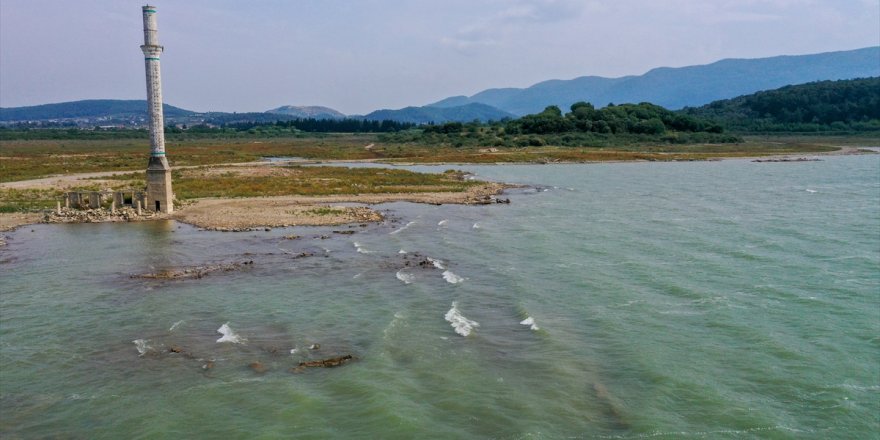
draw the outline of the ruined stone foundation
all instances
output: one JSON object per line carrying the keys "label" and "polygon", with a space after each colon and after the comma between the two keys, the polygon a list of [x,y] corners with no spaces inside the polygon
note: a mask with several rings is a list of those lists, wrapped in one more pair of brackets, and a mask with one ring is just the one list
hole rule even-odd
{"label": "ruined stone foundation", "polygon": [[146,209],[169,214],[173,212],[173,198],[171,178],[171,169],[165,156],[151,156],[147,170]]}

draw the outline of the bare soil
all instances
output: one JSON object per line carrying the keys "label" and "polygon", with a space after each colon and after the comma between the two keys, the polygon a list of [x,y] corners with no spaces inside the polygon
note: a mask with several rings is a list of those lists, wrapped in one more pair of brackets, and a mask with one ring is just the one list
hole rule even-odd
{"label": "bare soil", "polygon": [[295,196],[285,196],[258,198],[227,198],[201,199],[176,211],[171,218],[182,222],[209,229],[230,230],[261,227],[310,226],[373,222],[382,221],[382,215],[367,207],[340,206],[337,204],[348,203],[375,204],[400,201],[434,204],[478,204],[491,203],[493,195],[500,194],[507,186],[495,183],[474,187],[465,192],[401,193],[323,196],[319,197]]}

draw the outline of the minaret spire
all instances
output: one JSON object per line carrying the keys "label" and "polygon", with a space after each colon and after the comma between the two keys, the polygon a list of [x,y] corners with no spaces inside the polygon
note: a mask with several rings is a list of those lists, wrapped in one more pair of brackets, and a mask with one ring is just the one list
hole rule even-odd
{"label": "minaret spire", "polygon": [[160,64],[160,56],[165,48],[159,44],[156,14],[156,7],[148,5],[142,7],[144,31],[144,45],[140,46],[145,58],[145,63],[151,151],[147,172],[147,209],[153,209],[158,212],[171,213],[173,209],[173,196],[171,184],[171,170],[165,154],[164,122]]}

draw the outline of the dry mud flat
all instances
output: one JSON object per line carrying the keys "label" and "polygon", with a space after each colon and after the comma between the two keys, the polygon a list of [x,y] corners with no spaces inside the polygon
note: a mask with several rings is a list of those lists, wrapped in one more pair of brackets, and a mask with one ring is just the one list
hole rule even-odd
{"label": "dry mud flat", "polygon": [[38,213],[0,213],[0,231],[6,231],[11,230],[23,225],[38,223],[42,220],[44,214]]}
{"label": "dry mud flat", "polygon": [[351,203],[375,204],[402,201],[433,204],[486,204],[495,202],[494,196],[499,194],[508,186],[501,184],[492,183],[475,187],[463,192],[437,192],[340,195],[322,197],[284,196],[257,198],[230,198],[202,199],[182,208],[171,216],[173,219],[207,229],[222,230],[233,230],[257,227],[314,226],[335,225],[351,223],[377,222],[382,220],[381,214],[367,207],[333,206],[331,204]]}

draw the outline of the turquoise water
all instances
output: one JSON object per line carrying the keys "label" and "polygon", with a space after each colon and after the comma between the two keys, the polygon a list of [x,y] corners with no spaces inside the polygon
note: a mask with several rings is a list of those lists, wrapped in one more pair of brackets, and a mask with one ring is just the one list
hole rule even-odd
{"label": "turquoise water", "polygon": [[[858,156],[799,163],[755,163],[744,161],[537,166],[466,166],[481,178],[535,185],[510,193],[511,205],[470,206],[380,205],[389,221],[365,227],[293,228],[243,233],[206,232],[175,222],[27,226],[10,234],[0,255],[0,438],[791,438],[878,438],[880,411],[880,156]],[[167,267],[252,261],[241,270],[210,274],[200,279],[167,281],[134,279],[129,276]],[[289,373],[297,362],[353,354],[357,360],[341,367]],[[240,342],[217,342],[226,323]],[[257,360],[268,369],[262,374],[248,367]],[[427,256],[440,265],[417,266]],[[176,344],[192,355],[168,352]],[[351,228],[352,236],[331,232]],[[418,167],[437,172],[449,167]]]}

